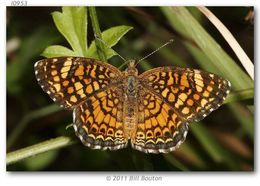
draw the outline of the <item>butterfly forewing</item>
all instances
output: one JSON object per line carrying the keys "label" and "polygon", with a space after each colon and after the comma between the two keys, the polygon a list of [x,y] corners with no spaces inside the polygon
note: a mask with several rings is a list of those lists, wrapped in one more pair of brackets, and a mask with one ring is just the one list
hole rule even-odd
{"label": "butterfly forewing", "polygon": [[53,58],[45,59],[38,61],[35,65],[35,73],[39,84],[42,88],[55,102],[64,107],[69,109],[73,109],[77,105],[81,104],[85,100],[91,95],[98,91],[106,89],[110,83],[112,79],[117,77],[121,75],[121,72],[116,68],[111,65],[92,59],[76,57],[59,57],[57,58]]}
{"label": "butterfly forewing", "polygon": [[175,112],[181,119],[181,120],[190,122],[194,121],[198,121],[204,118],[211,112],[219,107],[223,102],[230,91],[231,87],[230,82],[221,77],[217,75],[199,70],[187,68],[171,67],[162,67],[147,71],[140,76],[140,79],[142,79],[142,85],[152,92],[157,95],[157,99],[161,99],[165,102],[170,105]]}

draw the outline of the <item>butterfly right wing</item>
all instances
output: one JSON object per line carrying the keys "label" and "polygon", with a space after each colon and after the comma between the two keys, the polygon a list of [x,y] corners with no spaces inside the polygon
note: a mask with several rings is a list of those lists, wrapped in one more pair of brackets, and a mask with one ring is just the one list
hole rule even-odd
{"label": "butterfly right wing", "polygon": [[59,104],[59,105],[68,109],[72,109],[80,104],[90,96],[98,91],[105,89],[111,84],[111,80],[122,74],[120,70],[119,70],[113,66],[97,60],[89,58],[75,57],[58,57],[54,58],[50,58],[41,60],[34,64],[36,78],[39,84],[44,91],[49,94],[53,101]]}
{"label": "butterfly right wing", "polygon": [[141,74],[140,77],[142,80],[142,85],[148,89],[156,95],[157,95],[157,98],[162,100],[166,103],[170,105],[183,121],[191,122],[196,121],[200,121],[208,115],[213,111],[220,107],[229,93],[231,89],[231,83],[227,80],[222,77],[215,74],[196,69],[175,67],[161,67],[152,69]]}
{"label": "butterfly right wing", "polygon": [[145,72],[139,76],[143,88],[139,105],[138,121],[136,134],[132,140],[132,144],[134,148],[141,151],[150,153],[169,152],[177,148],[184,140],[188,130],[188,124],[194,121],[198,121],[204,118],[221,105],[230,91],[231,85],[229,81],[217,75],[199,70],[186,68],[187,69],[176,67],[160,67]]}

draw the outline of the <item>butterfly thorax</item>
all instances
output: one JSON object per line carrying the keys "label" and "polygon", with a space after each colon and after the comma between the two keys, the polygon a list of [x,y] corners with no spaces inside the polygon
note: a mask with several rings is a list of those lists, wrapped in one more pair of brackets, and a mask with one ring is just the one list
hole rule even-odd
{"label": "butterfly thorax", "polygon": [[131,138],[131,136],[135,133],[137,125],[137,121],[138,109],[138,84],[139,86],[138,77],[138,72],[136,68],[135,67],[135,61],[130,61],[128,67],[125,71],[124,86],[125,87],[124,94],[123,117],[124,119],[124,131],[126,135],[127,138]]}

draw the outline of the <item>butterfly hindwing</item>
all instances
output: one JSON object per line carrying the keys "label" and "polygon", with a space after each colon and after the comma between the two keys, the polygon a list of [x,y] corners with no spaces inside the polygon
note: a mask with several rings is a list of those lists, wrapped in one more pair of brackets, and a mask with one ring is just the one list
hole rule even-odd
{"label": "butterfly hindwing", "polygon": [[134,138],[131,140],[133,148],[148,153],[166,153],[172,151],[178,147],[185,139],[187,134],[188,128],[187,123],[183,121],[181,117],[178,116],[170,105],[164,102],[156,96],[147,90],[143,89],[143,95],[138,107],[139,108],[137,129]]}
{"label": "butterfly hindwing", "polygon": [[94,149],[106,149],[115,150],[126,147],[128,140],[125,138],[123,126],[123,104],[116,90],[113,90],[111,87],[105,91],[100,92],[94,95],[89,97],[83,104],[74,109],[73,116],[74,114],[74,127],[76,134],[80,139],[84,145]]}

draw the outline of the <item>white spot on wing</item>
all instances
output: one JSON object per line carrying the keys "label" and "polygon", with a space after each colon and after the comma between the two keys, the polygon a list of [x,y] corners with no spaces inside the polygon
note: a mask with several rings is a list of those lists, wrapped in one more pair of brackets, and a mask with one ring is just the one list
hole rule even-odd
{"label": "white spot on wing", "polygon": [[34,65],[34,67],[37,67],[40,61],[37,61]]}
{"label": "white spot on wing", "polygon": [[81,141],[83,141],[83,137],[80,135],[77,136],[79,137]]}
{"label": "white spot on wing", "polygon": [[179,147],[182,143],[182,141],[180,141],[176,144],[176,148],[180,148]]}
{"label": "white spot on wing", "polygon": [[228,82],[228,86],[231,87],[231,84],[229,80]]}
{"label": "white spot on wing", "polygon": [[92,148],[94,149],[101,149],[101,146],[99,145],[97,145]]}
{"label": "white spot on wing", "polygon": [[76,133],[78,131],[77,127],[74,123],[73,127]]}
{"label": "white spot on wing", "polygon": [[169,147],[169,151],[173,151],[177,148],[174,146],[170,148]]}
{"label": "white spot on wing", "polygon": [[159,149],[157,150],[161,153],[165,153],[165,150],[167,149]]}
{"label": "white spot on wing", "polygon": [[73,111],[73,123],[75,123],[76,119],[76,112],[75,114],[76,110],[75,108]]}
{"label": "white spot on wing", "polygon": [[185,131],[183,136],[185,137],[183,138],[186,138],[188,131]]}
{"label": "white spot on wing", "polygon": [[157,153],[152,149],[147,149],[148,153]]}
{"label": "white spot on wing", "polygon": [[92,145],[89,143],[85,143],[86,146],[90,147]]}

